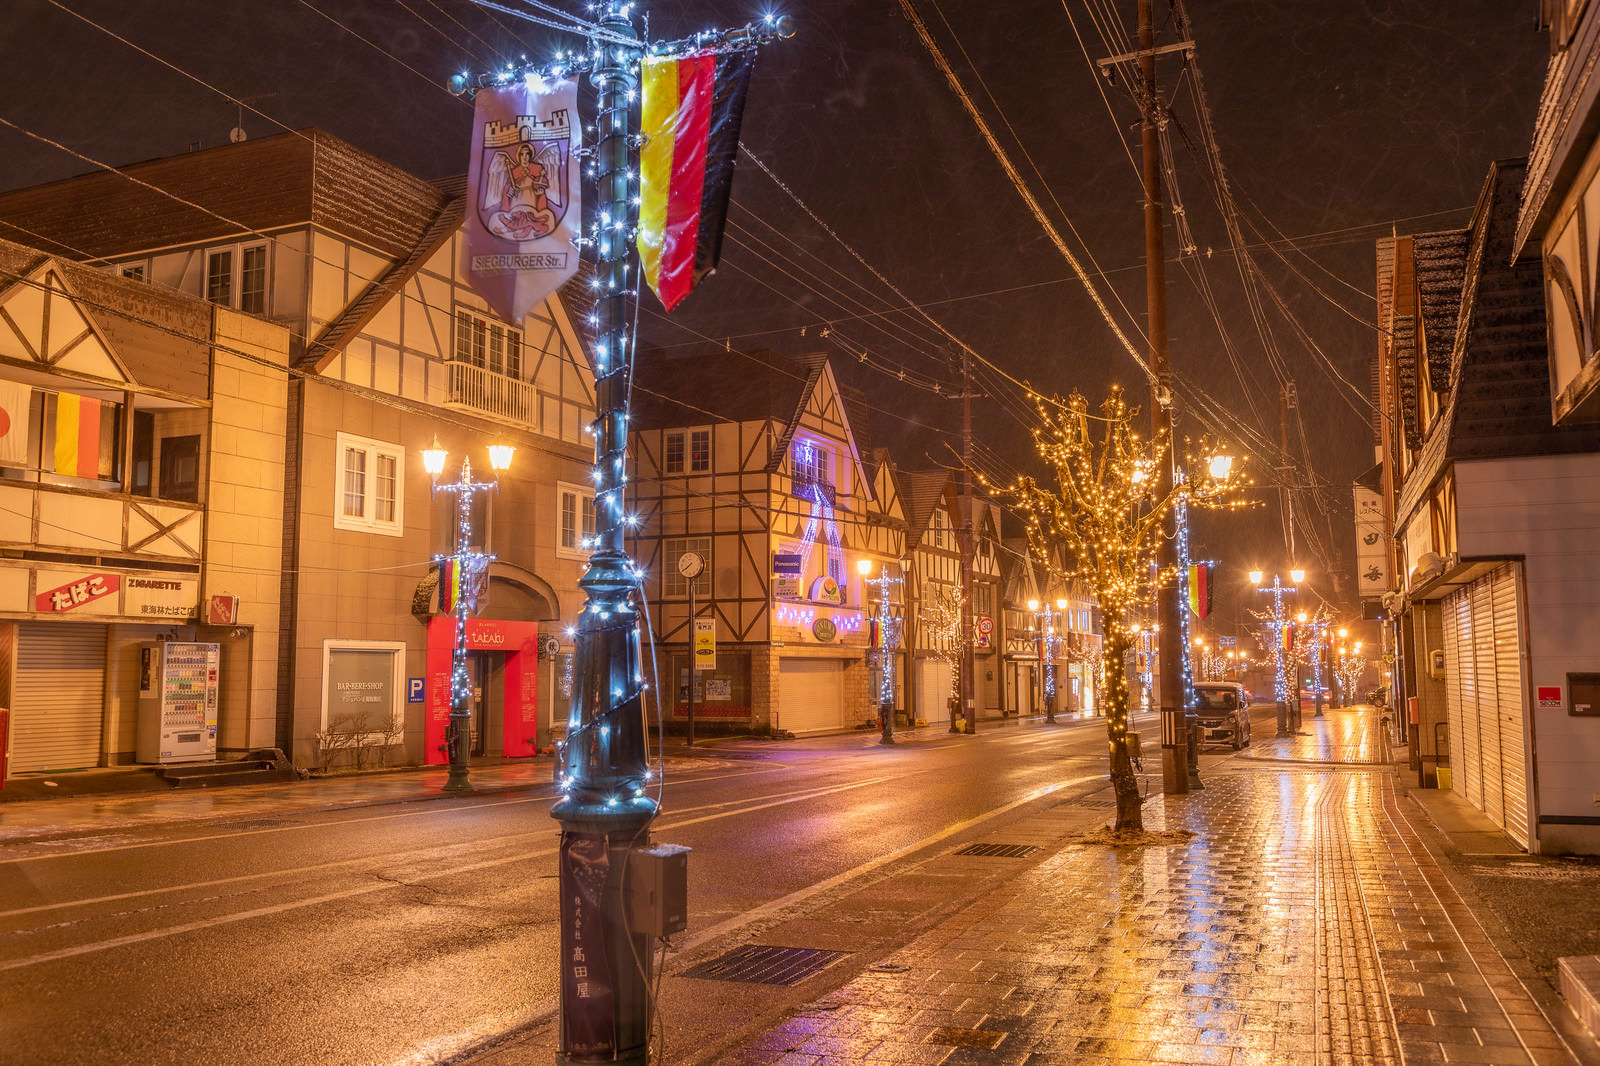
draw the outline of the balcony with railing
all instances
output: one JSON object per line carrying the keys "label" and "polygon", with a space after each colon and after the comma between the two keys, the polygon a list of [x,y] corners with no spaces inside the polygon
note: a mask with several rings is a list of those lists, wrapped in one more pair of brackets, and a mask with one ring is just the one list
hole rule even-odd
{"label": "balcony with railing", "polygon": [[449,372],[449,405],[487,416],[528,426],[537,426],[539,414],[537,390],[532,383],[492,371],[467,362],[452,361],[447,364]]}

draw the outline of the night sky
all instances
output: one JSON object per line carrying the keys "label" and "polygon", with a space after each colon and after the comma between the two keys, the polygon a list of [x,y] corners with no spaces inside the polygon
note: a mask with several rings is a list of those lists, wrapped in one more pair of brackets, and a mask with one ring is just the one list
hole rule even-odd
{"label": "night sky", "polygon": [[[1273,348],[1298,389],[1310,476],[1331,487],[1310,531],[1325,545],[1349,543],[1349,482],[1374,463],[1364,398],[1374,349],[1373,242],[1381,235],[1463,227],[1491,161],[1527,153],[1548,53],[1532,0],[1188,0],[1198,72],[1170,56],[1159,67],[1178,193],[1194,242],[1188,257],[1170,220],[1166,231],[1173,367],[1181,386],[1211,396],[1236,424],[1183,416],[1181,433],[1222,433],[1250,452],[1258,483],[1271,482],[1275,460],[1251,444],[1278,440],[1278,381],[1266,350]],[[896,0],[775,1],[770,9],[795,17],[798,36],[763,49],[750,93],[722,267],[670,319],[646,296],[642,345],[833,352],[842,377],[871,398],[873,442],[892,446],[902,467],[952,461],[961,405],[912,382],[957,386],[953,343],[905,307],[908,299],[986,361],[976,413],[986,465],[997,472],[1029,466],[1025,397],[1005,376],[1060,394],[1078,387],[1095,403],[1119,380],[1148,407],[1145,381],[1025,205]],[[0,187],[11,188],[223,143],[238,124],[252,137],[315,125],[428,179],[465,172],[471,108],[444,89],[452,72],[487,70],[516,55],[546,56],[580,38],[459,0],[8,0],[0,9]],[[913,0],[913,7],[1055,226],[1099,279],[1124,331],[1142,348],[1145,303],[1137,109],[1124,83],[1104,81],[1092,60],[1133,49],[1135,0]],[[1201,93],[1252,254],[1294,318],[1273,306],[1262,330],[1251,318],[1215,197],[1197,94]],[[1251,517],[1201,522],[1196,555],[1220,557],[1230,570],[1288,565],[1275,491]],[[657,40],[760,17],[769,7],[696,0],[655,6],[648,36]],[[1235,353],[1231,359],[1191,277],[1203,271]],[[1179,39],[1168,3],[1156,0],[1159,44]],[[583,3],[552,4],[581,16]]]}

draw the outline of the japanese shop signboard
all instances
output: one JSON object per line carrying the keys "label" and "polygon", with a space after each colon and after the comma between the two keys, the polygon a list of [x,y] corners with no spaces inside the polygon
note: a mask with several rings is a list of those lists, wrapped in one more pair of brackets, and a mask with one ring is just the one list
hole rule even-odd
{"label": "japanese shop signboard", "polygon": [[40,570],[37,574],[34,609],[40,613],[56,614],[76,611],[87,614],[118,614],[118,592],[121,586],[121,575],[98,573],[71,573]]}

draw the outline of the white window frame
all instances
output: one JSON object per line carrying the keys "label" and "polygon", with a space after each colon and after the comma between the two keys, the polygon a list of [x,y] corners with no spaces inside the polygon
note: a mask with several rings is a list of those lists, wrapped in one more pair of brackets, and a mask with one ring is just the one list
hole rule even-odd
{"label": "white window frame", "polygon": [[329,727],[328,683],[331,653],[339,650],[388,651],[393,653],[393,673],[391,681],[391,691],[394,697],[391,709],[389,729],[375,728],[359,735],[368,743],[403,730],[405,725],[405,664],[408,647],[405,642],[328,638],[323,640],[320,680],[322,708],[320,732],[327,734]]}
{"label": "white window frame", "polygon": [[[333,524],[338,529],[397,537],[404,536],[405,450],[403,446],[340,432],[336,436],[334,463]],[[377,519],[372,513],[375,496],[372,487],[376,477],[376,460],[380,457],[393,458],[395,467],[394,517],[392,521]],[[363,451],[368,458],[365,475],[369,483],[363,487],[363,513],[359,516],[345,514],[346,483],[346,453],[351,450]]]}
{"label": "white window frame", "polygon": [[[687,437],[684,431],[670,431],[664,434],[662,456],[663,474],[682,474],[686,472],[688,458]],[[672,457],[674,444],[678,450],[675,464]]]}
{"label": "white window frame", "polygon": [[[556,528],[555,543],[557,556],[584,559],[591,554],[592,548],[585,546],[585,541],[594,536],[597,523],[593,487],[557,481],[556,502]],[[572,547],[563,543],[568,499],[573,500],[574,510],[576,542]],[[587,515],[584,515],[583,502],[588,502]],[[588,520],[587,532],[584,528],[585,516]]]}
{"label": "white window frame", "polygon": [[[689,472],[694,473],[706,473],[711,472],[713,464],[713,447],[712,430],[690,430],[687,456]],[[700,463],[695,453],[696,446],[701,442],[705,444],[704,463]]]}
{"label": "white window frame", "polygon": [[471,308],[458,306],[456,310],[454,342],[452,355],[455,362],[464,363],[511,380],[523,381],[523,360],[525,341],[522,331]]}
{"label": "white window frame", "polygon": [[[248,313],[266,315],[270,308],[271,258],[266,242],[245,242],[207,247],[204,251],[202,262],[200,296],[210,302],[236,310],[241,308],[243,296],[243,262],[247,250],[261,250],[265,258],[263,266],[262,310]],[[225,300],[212,300],[210,289],[212,257],[223,254],[230,255],[228,275],[229,291]]]}

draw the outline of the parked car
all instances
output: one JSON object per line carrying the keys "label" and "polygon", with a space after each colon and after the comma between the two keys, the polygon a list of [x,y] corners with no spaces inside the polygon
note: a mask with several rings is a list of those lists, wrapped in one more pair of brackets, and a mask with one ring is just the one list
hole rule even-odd
{"label": "parked car", "polygon": [[1247,700],[1242,686],[1236,682],[1199,682],[1194,685],[1196,697],[1196,713],[1202,745],[1209,740],[1225,740],[1237,751],[1250,743],[1250,718],[1247,708]]}

